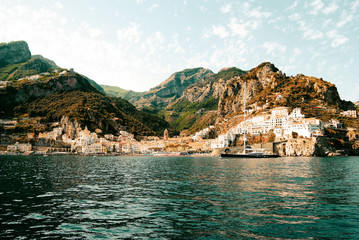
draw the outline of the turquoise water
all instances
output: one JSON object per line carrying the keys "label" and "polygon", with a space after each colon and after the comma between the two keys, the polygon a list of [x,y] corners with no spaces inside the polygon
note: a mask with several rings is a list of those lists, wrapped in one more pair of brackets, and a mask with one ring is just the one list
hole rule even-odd
{"label": "turquoise water", "polygon": [[55,156],[50,157],[0,156],[0,238],[9,239],[51,239],[55,238],[68,239],[243,239],[359,239],[359,157],[308,158],[246,159],[226,159],[206,157],[94,157]]}

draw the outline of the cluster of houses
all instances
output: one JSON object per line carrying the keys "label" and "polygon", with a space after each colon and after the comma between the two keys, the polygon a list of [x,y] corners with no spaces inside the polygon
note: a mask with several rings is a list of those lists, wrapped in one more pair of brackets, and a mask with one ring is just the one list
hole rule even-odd
{"label": "cluster of houses", "polygon": [[[40,153],[57,152],[69,152],[83,154],[103,154],[110,153],[133,154],[177,153],[184,152],[210,152],[214,149],[222,148],[230,146],[231,142],[235,141],[237,136],[245,133],[253,136],[264,135],[270,133],[274,133],[277,140],[285,140],[290,138],[295,134],[306,138],[323,135],[323,131],[325,127],[338,128],[343,128],[343,126],[339,121],[335,119],[325,122],[315,118],[306,118],[302,113],[300,108],[296,108],[291,111],[289,107],[280,107],[272,109],[270,113],[265,113],[248,118],[235,126],[230,128],[226,133],[220,135],[214,139],[215,131],[215,126],[210,126],[200,131],[189,137],[180,136],[180,137],[169,138],[167,129],[164,132],[164,136],[160,138],[155,136],[144,137],[141,141],[137,141],[132,134],[125,131],[120,131],[118,135],[106,134],[99,138],[98,132],[90,132],[86,126],[84,130],[78,127],[76,137],[71,138],[62,127],[58,123],[54,125],[52,130],[48,132],[39,133],[36,139],[41,139],[57,141],[64,143],[62,147],[36,146],[34,147],[28,143],[18,143],[7,146],[7,152],[22,152],[27,153],[36,152]],[[5,128],[14,126],[18,122],[7,120],[1,120],[0,124]],[[343,115],[357,118],[356,111],[347,111],[341,114]],[[28,133],[28,139],[36,138],[34,133]]]}
{"label": "cluster of houses", "polygon": [[295,108],[291,113],[289,107],[278,107],[271,110],[271,113],[262,114],[248,119],[231,128],[225,133],[219,136],[216,141],[212,143],[212,148],[221,148],[229,146],[231,142],[235,141],[236,136],[245,133],[256,136],[257,135],[266,134],[272,131],[275,135],[276,139],[281,140],[285,140],[291,138],[294,133],[305,138],[317,136],[322,136],[323,134],[324,127],[342,128],[342,124],[337,120],[333,119],[328,122],[324,122],[315,118],[305,118],[305,115],[301,113],[301,108]]}
{"label": "cluster of houses", "polygon": [[[210,143],[206,140],[200,139],[195,141],[190,137],[179,137],[169,138],[167,129],[165,130],[163,138],[152,136],[144,137],[141,141],[137,141],[131,133],[124,131],[120,131],[118,136],[111,134],[106,134],[102,137],[99,137],[97,133],[89,131],[87,127],[79,130],[75,138],[71,138],[68,134],[64,133],[64,129],[61,127],[55,127],[51,130],[53,131],[40,133],[37,137],[39,139],[44,139],[62,142],[67,147],[45,147],[33,146],[30,144],[17,143],[13,145],[7,145],[7,151],[10,152],[37,153],[41,154],[54,153],[58,154],[63,153],[75,153],[87,155],[115,153],[124,154],[167,154],[195,152],[210,152]],[[28,135],[28,137],[33,138],[33,134]]]}

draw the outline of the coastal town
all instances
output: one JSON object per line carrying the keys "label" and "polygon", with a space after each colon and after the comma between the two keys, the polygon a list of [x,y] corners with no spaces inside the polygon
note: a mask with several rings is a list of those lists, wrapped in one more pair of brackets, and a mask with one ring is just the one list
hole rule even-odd
{"label": "coastal town", "polygon": [[[218,135],[214,126],[210,126],[190,136],[178,136],[170,137],[167,128],[161,137],[155,136],[145,136],[140,139],[136,139],[134,135],[126,131],[119,131],[118,135],[110,134],[102,134],[101,130],[97,129],[93,132],[89,131],[87,127],[81,128],[77,123],[75,126],[75,134],[69,134],[64,121],[69,120],[65,117],[59,122],[55,122],[51,124],[52,128],[51,131],[46,131],[36,134],[31,132],[21,135],[17,134],[9,135],[2,133],[0,137],[0,144],[1,149],[0,154],[32,154],[45,155],[49,154],[58,155],[68,154],[87,155],[175,155],[202,154],[218,154],[218,150],[235,145],[234,143],[239,141],[245,132],[248,136],[261,136],[270,134],[272,137],[272,142],[283,142],[295,137],[307,139],[324,136],[324,128],[339,129],[343,129],[347,128],[341,122],[336,119],[332,119],[326,122],[316,118],[308,118],[302,113],[300,108],[295,108],[292,110],[288,107],[278,107],[253,116],[249,116],[245,121],[242,121]],[[32,121],[33,124],[41,124],[30,118],[18,119],[0,119],[0,127],[6,130],[15,129],[20,121]],[[342,111],[339,116],[350,118],[358,118],[357,110]],[[348,130],[357,131],[357,129],[346,129]],[[352,138],[356,137],[355,133]]]}

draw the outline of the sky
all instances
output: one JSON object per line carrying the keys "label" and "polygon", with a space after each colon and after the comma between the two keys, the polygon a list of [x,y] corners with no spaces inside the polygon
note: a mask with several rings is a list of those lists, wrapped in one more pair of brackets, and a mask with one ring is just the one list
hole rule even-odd
{"label": "sky", "polygon": [[207,0],[102,0],[0,0],[0,42],[23,40],[27,42],[33,55],[39,54],[54,61],[60,67],[71,68],[101,84],[115,86],[136,91],[146,91],[165,80],[173,73],[187,68],[204,67],[216,72],[223,68],[235,66],[243,70],[249,70],[264,62],[271,62],[288,76],[300,74],[322,78],[336,85],[342,99],[354,101],[359,101],[359,0],[249,0],[245,1]]}

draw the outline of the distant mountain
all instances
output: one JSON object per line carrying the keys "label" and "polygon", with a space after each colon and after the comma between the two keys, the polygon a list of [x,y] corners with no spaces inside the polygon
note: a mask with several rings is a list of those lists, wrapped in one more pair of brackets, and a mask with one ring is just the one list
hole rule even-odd
{"label": "distant mountain", "polygon": [[130,101],[128,102],[134,103],[138,101],[144,94],[146,92],[137,92],[130,90],[126,90],[119,87],[113,86],[104,85],[100,85],[104,92],[110,96],[115,97],[120,97],[124,99]]}
{"label": "distant mountain", "polygon": [[[2,118],[10,118],[25,115],[31,118],[39,118],[42,123],[50,123],[54,121],[60,121],[63,116],[77,120],[83,127],[86,126],[92,131],[96,129],[101,129],[103,133],[118,133],[119,130],[126,130],[138,136],[147,135],[162,135],[165,128],[173,131],[166,121],[152,114],[138,110],[130,103],[124,99],[111,97],[106,95],[100,90],[102,89],[98,84],[84,76],[73,71],[59,68],[51,61],[39,56],[34,56],[21,58],[23,62],[13,61],[3,62],[2,71],[2,84],[0,90],[0,113]],[[6,54],[12,56],[18,54],[18,49],[10,42],[11,48],[14,52],[7,50]],[[27,126],[35,131],[36,126]],[[24,42],[20,42],[20,46],[24,46]],[[1,44],[1,46],[6,48],[6,44]],[[26,132],[30,129],[22,129]],[[27,52],[28,49],[22,49]]]}
{"label": "distant mountain", "polygon": [[146,107],[151,109],[160,110],[164,108],[175,100],[181,97],[183,92],[186,88],[192,84],[207,78],[213,75],[213,73],[211,70],[202,68],[196,68],[192,69],[187,69],[177,72],[173,74],[166,80],[160,84],[153,88],[143,94],[139,100],[134,103],[135,106],[142,108]]}

